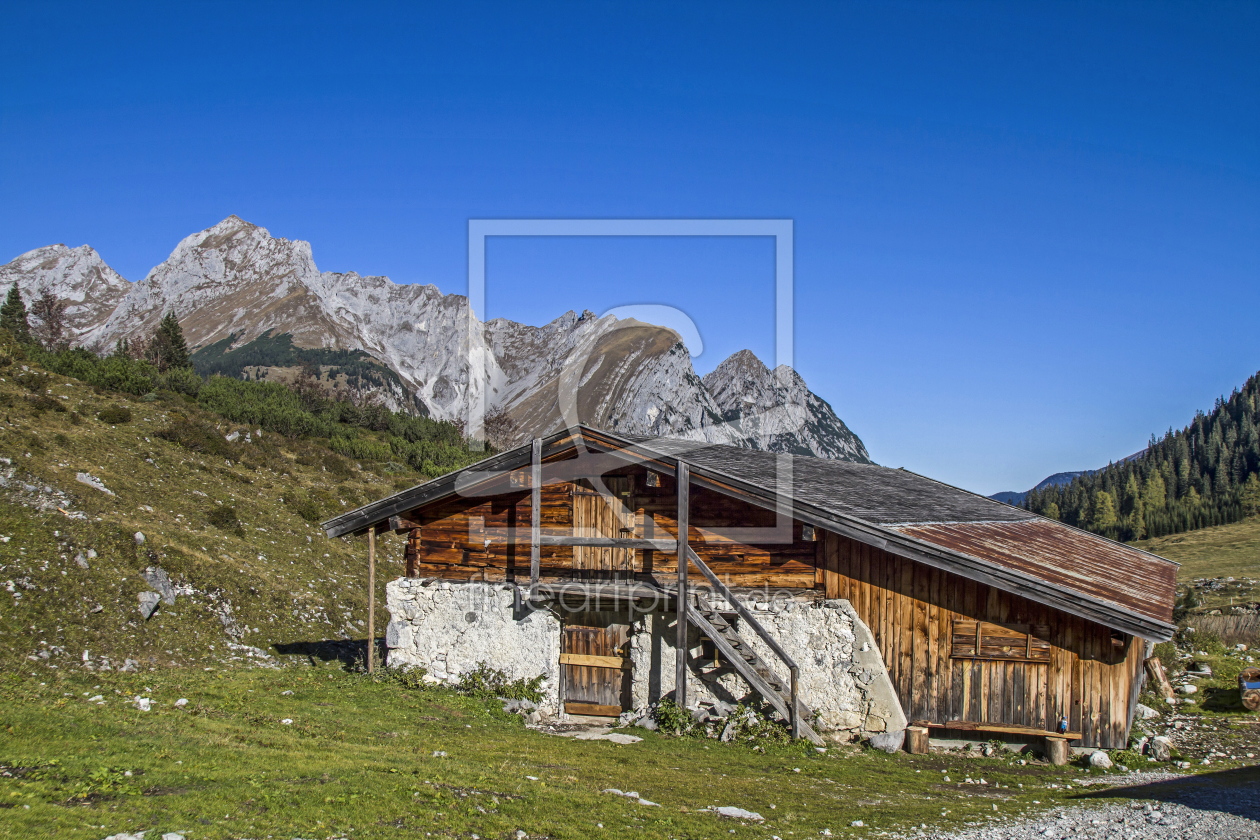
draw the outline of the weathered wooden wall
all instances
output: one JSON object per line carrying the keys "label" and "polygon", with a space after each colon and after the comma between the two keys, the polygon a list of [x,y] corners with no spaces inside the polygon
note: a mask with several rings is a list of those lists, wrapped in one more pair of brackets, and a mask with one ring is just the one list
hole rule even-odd
{"label": "weathered wooden wall", "polygon": [[[775,526],[775,513],[702,487],[692,487],[689,542],[706,563],[733,588],[820,590],[829,598],[847,598],[874,634],[908,718],[941,723],[957,720],[1053,730],[1061,715],[1068,715],[1070,730],[1082,732],[1084,746],[1124,747],[1131,687],[1140,678],[1144,643],[1124,635],[1118,648],[1109,628],[817,528],[818,541],[803,540],[801,523],[793,521],[791,542],[756,544],[717,534],[715,528]],[[420,525],[408,541],[408,574],[462,580],[527,580],[531,507],[527,482],[504,483],[494,496],[446,500],[412,512],[411,518]],[[642,466],[615,471],[606,483],[614,493],[614,506],[583,481],[546,484],[541,493],[541,524],[544,533],[672,538],[678,535],[673,477],[661,474],[657,487],[649,487]],[[544,546],[540,552],[540,577],[544,580],[633,576],[671,586],[676,576],[676,557],[658,552]],[[1030,662],[951,658],[952,623],[955,619],[1048,626],[1049,661]]]}
{"label": "weathered wooden wall", "polygon": [[[528,488],[503,486],[499,496],[451,499],[412,512],[410,517],[421,525],[409,542],[408,567],[412,575],[495,581],[528,574],[531,508]],[[813,589],[816,583],[815,542],[801,540],[801,524],[792,522],[794,543],[753,545],[716,534],[714,528],[775,526],[774,513],[702,488],[692,488],[690,537],[691,546],[730,586]],[[585,480],[544,485],[541,494],[541,525],[544,531],[579,536],[673,538],[677,537],[677,507],[673,477],[660,475],[659,487],[647,487],[645,468],[626,468],[606,477],[605,484],[617,496],[615,505],[593,491]],[[672,585],[677,573],[676,556],[657,552],[544,546],[540,552],[540,579],[551,579],[613,575],[649,578]],[[632,526],[631,534],[621,533],[622,526]]]}
{"label": "weathered wooden wall", "polygon": [[[874,634],[908,719],[941,723],[957,720],[1053,730],[1061,715],[1067,714],[1071,730],[1083,733],[1083,745],[1110,748],[1125,746],[1130,688],[1141,672],[1144,641],[1122,635],[1123,647],[1112,645],[1113,630],[1014,595],[828,532],[820,531],[819,564],[827,597],[847,599]],[[955,618],[1006,624],[1049,625],[1050,662],[1046,663],[951,658],[951,627]]]}

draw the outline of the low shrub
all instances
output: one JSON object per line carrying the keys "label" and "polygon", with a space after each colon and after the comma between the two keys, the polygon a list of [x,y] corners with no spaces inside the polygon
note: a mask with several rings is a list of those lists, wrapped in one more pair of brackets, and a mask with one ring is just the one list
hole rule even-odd
{"label": "low shrub", "polygon": [[97,417],[101,422],[112,425],[127,423],[132,420],[132,413],[129,408],[125,406],[112,405],[104,408],[98,412]]}
{"label": "low shrub", "polygon": [[538,703],[543,699],[541,687],[546,675],[540,675],[531,679],[520,678],[512,680],[503,671],[492,668],[484,662],[479,662],[475,668],[463,675],[455,686],[457,692],[464,695],[481,699],[492,699],[498,697],[522,700]]}
{"label": "low shrub", "polygon": [[194,452],[226,459],[235,458],[235,450],[225,439],[214,426],[204,420],[175,416],[166,427],[157,431],[156,436]]}
{"label": "low shrub", "polygon": [[284,500],[287,507],[307,522],[315,523],[322,519],[321,508],[314,498],[305,494],[295,492],[285,495]]}
{"label": "low shrub", "polygon": [[690,734],[697,729],[698,724],[688,710],[680,706],[669,698],[662,698],[652,712],[653,720],[657,723],[659,731],[665,734],[681,736]]}
{"label": "low shrub", "polygon": [[210,524],[222,530],[234,533],[238,536],[243,536],[243,530],[234,507],[226,505],[221,505],[210,509],[207,513],[207,519]]}
{"label": "low shrub", "polygon": [[37,394],[26,398],[28,404],[31,410],[37,414],[50,410],[63,413],[67,412],[67,409],[62,402],[49,395],[41,394]]}

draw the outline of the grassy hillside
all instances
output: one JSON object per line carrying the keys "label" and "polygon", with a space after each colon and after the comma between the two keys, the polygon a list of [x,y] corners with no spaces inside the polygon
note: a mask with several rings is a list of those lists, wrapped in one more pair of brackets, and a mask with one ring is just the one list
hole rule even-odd
{"label": "grassy hillside", "polygon": [[[84,667],[117,669],[131,659],[139,669],[257,660],[274,645],[297,653],[321,642],[366,639],[366,548],[362,541],[327,540],[315,524],[319,519],[421,481],[421,475],[400,464],[365,469],[313,441],[288,439],[227,421],[198,407],[194,400],[167,391],[163,397],[129,398],[15,363],[0,372],[0,584],[5,607],[0,612],[0,666],[38,673]],[[149,566],[164,569],[178,593],[175,605],[162,604],[148,621],[140,615],[137,595],[152,588],[141,575]],[[400,573],[401,541],[391,535],[382,540],[380,580]],[[80,473],[96,478],[108,493],[77,480]],[[387,620],[380,594],[378,633]]]}
{"label": "grassy hillside", "polygon": [[1221,583],[1220,588],[1199,588],[1203,611],[1235,604],[1260,600],[1260,517],[1253,516],[1240,522],[1133,543],[1137,547],[1157,554],[1182,564],[1177,582],[1184,585],[1196,580],[1234,577],[1234,583]]}

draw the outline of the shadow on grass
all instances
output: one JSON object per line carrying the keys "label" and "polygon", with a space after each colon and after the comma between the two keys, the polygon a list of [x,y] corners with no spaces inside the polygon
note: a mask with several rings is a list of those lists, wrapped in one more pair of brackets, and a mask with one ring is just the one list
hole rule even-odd
{"label": "shadow on grass", "polygon": [[[335,661],[340,663],[343,670],[350,672],[366,672],[368,643],[365,639],[284,642],[272,644],[272,648],[281,656],[303,656],[313,665]],[[383,638],[376,639],[375,660],[378,668],[384,664],[387,647]]]}
{"label": "shadow on grass", "polygon": [[1117,798],[1124,799],[1154,799],[1164,802],[1173,802],[1197,809],[1224,812],[1260,821],[1260,765],[1201,774],[1172,780],[1109,789],[1079,795],[1076,800]]}

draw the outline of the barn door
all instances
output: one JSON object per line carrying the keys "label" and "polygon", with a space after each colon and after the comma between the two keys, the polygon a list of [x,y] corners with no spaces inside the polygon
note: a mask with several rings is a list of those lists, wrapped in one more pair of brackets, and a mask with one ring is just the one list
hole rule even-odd
{"label": "barn door", "polygon": [[[631,477],[609,476],[602,479],[609,494],[601,494],[584,480],[575,488],[574,505],[574,535],[581,537],[627,538],[634,536],[635,515],[630,502],[632,487]],[[580,577],[603,579],[628,578],[636,569],[636,555],[634,549],[621,549],[590,547],[574,547],[574,568],[583,572]]]}
{"label": "barn door", "polygon": [[572,714],[615,717],[629,707],[631,674],[629,658],[628,625],[617,623],[612,613],[578,613],[571,616],[564,626],[561,650],[562,693],[565,712]]}

